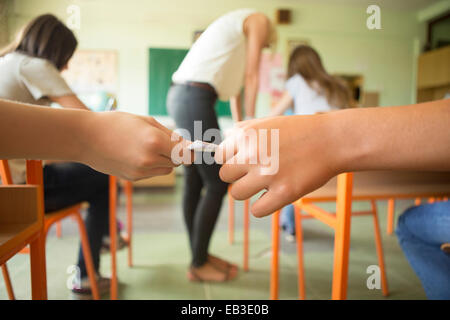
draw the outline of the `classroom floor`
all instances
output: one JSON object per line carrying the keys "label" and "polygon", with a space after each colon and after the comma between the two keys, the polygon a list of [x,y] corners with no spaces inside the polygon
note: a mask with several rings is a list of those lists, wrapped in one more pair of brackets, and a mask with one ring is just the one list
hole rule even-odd
{"label": "classroom floor", "polygon": [[[270,249],[270,218],[257,219],[251,216],[250,225],[250,272],[241,271],[237,279],[227,283],[216,284],[200,283],[190,283],[186,278],[189,254],[181,213],[182,179],[178,176],[176,188],[166,189],[137,189],[134,194],[134,265],[131,269],[127,265],[126,249],[120,251],[118,255],[119,299],[269,299]],[[348,299],[426,299],[420,283],[401,251],[395,236],[386,236],[386,202],[380,201],[378,205],[390,294],[387,298],[383,297],[380,289],[368,290],[366,282],[369,275],[365,272],[368,266],[377,264],[372,221],[371,217],[353,217],[352,222],[351,247],[349,269]],[[304,221],[304,239],[306,290],[307,299],[330,299],[333,256],[333,234],[330,228],[314,219]],[[63,238],[57,239],[53,228],[47,238],[47,271],[49,299],[72,299],[66,286],[68,266],[76,261],[78,243],[75,223],[69,219],[63,222]],[[224,198],[224,204],[211,245],[211,252],[242,265],[242,220],[238,213],[242,211],[242,202],[236,202],[236,242],[232,245],[228,244],[227,202]],[[282,251],[280,257],[280,299],[297,299],[296,245],[286,241],[283,236],[281,243]],[[29,255],[17,255],[7,262],[17,299],[30,299],[29,264]],[[396,216],[412,205],[413,201],[396,201]],[[109,272],[110,262],[109,255],[105,254],[102,258],[101,273],[106,276]],[[0,279],[0,299],[7,299],[4,282]],[[354,210],[369,209],[369,203],[354,203]],[[125,221],[124,197],[121,197],[120,214],[121,220]]]}

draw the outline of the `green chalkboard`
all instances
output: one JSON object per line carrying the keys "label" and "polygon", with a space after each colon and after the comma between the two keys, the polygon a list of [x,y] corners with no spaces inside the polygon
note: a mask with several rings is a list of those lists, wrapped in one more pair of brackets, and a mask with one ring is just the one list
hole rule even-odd
{"label": "green chalkboard", "polygon": [[[183,49],[149,48],[149,115],[167,115],[166,102],[167,93],[170,87],[172,74],[175,72],[183,60],[188,51],[189,50]],[[215,108],[218,116],[231,116],[229,102],[217,101]]]}

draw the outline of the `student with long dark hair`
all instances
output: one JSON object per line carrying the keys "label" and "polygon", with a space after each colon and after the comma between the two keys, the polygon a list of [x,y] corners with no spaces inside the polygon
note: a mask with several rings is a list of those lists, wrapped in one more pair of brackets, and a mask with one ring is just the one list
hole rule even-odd
{"label": "student with long dark hair", "polygon": [[[317,113],[323,113],[345,108],[350,105],[350,92],[344,81],[331,75],[325,70],[320,57],[316,50],[309,46],[305,45],[300,45],[294,49],[289,58],[286,87],[281,99],[271,112],[270,116],[279,116],[286,112],[289,108],[293,108],[293,114],[298,115],[311,115]],[[294,209],[293,205],[289,205],[283,208],[281,215],[280,223],[283,229],[287,232],[286,239],[291,242],[295,241],[295,230]]]}
{"label": "student with long dark hair", "polygon": [[[15,41],[3,50],[0,54],[0,98],[45,106],[55,101],[63,107],[89,110],[74,94],[60,74],[65,69],[77,46],[77,41],[72,31],[53,15],[45,14],[34,19],[23,28]],[[63,162],[46,164],[43,169],[44,182],[45,210],[49,212],[85,201],[89,203],[88,213],[85,222],[95,268],[98,273],[100,261],[100,250],[103,236],[108,233],[108,219],[109,207],[108,176],[98,172],[85,165],[78,163]],[[80,246],[77,264],[80,270],[81,282],[81,288],[71,289],[76,294],[90,294],[90,284],[88,280],[84,258]],[[25,160],[11,160],[10,165],[14,183],[25,183]],[[109,287],[109,279],[102,277],[98,274],[98,284],[100,292],[106,292]]]}

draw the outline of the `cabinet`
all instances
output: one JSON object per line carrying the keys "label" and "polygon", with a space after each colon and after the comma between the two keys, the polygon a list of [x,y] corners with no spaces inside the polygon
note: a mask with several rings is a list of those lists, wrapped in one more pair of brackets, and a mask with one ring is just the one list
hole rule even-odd
{"label": "cabinet", "polygon": [[450,92],[450,46],[427,52],[419,56],[418,63],[417,86],[417,102],[422,102],[436,100],[444,98],[445,95]]}

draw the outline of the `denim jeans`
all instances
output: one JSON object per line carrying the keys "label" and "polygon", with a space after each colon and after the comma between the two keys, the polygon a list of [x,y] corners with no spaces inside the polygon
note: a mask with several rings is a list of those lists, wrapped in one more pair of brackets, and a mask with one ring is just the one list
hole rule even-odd
{"label": "denim jeans", "polygon": [[292,204],[285,206],[281,211],[281,216],[280,223],[282,228],[287,232],[292,235],[295,235],[295,213],[294,206]]}
{"label": "denim jeans", "polygon": [[[46,212],[56,211],[81,202],[89,202],[89,207],[85,223],[95,270],[98,272],[100,260],[100,252],[103,236],[108,234],[109,226],[109,177],[102,173],[96,171],[87,166],[77,163],[53,163],[45,166],[43,171],[44,177],[44,187],[45,209]],[[80,245],[78,257],[78,266],[80,269],[80,277],[86,277],[87,273],[82,250]]]}
{"label": "denim jeans", "polygon": [[398,237],[399,243],[407,259],[422,283],[425,292],[428,299],[450,299],[450,254],[443,252],[439,247],[444,243],[450,243],[450,202],[446,201],[412,207],[405,211],[399,218],[396,233]]}

